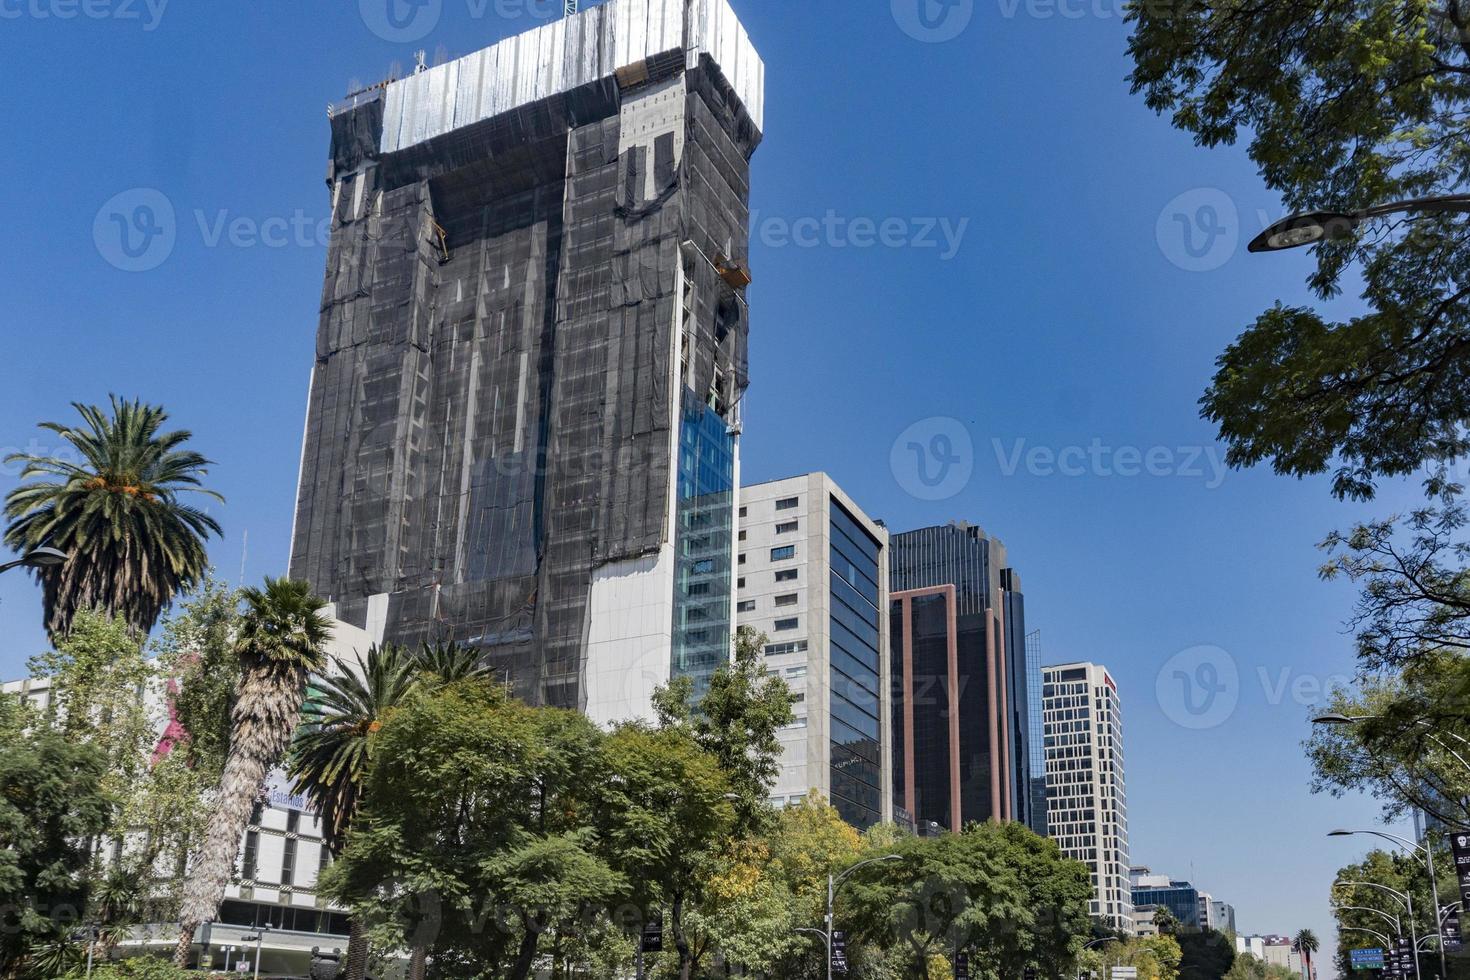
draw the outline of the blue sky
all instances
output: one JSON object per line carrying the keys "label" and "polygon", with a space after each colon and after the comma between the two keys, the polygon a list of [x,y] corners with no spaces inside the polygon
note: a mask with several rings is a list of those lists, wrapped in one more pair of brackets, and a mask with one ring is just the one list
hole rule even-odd
{"label": "blue sky", "polygon": [[[1318,582],[1315,544],[1332,528],[1409,503],[1416,489],[1391,486],[1368,508],[1333,502],[1324,483],[1217,470],[1222,451],[1196,409],[1217,353],[1270,302],[1307,303],[1308,255],[1247,256],[1243,244],[1281,210],[1240,149],[1201,150],[1129,95],[1122,0],[961,0],[927,32],[912,0],[734,0],[768,66],[767,140],[755,157],[752,372],[743,460],[749,481],[823,469],[894,530],[966,518],[1005,540],[1026,589],[1030,627],[1041,629],[1048,662],[1091,659],[1111,667],[1124,694],[1133,860],[1196,883],[1237,906],[1243,932],[1329,931],[1326,885],[1358,848],[1322,836],[1336,825],[1371,826],[1375,804],[1312,797],[1299,744],[1319,685],[1352,672],[1348,586]],[[2,184],[6,384],[0,387],[0,448],[57,449],[34,425],[115,392],[165,404],[211,459],[226,535],[211,552],[221,575],[253,580],[284,570],[325,252],[315,226],[326,214],[327,107],[355,80],[373,84],[420,46],[459,56],[541,22],[546,0],[445,0],[420,43],[385,42],[374,0],[252,4],[190,0],[3,0],[0,31],[16,54],[1,112],[8,179]],[[0,582],[0,675],[13,678],[42,643],[36,592],[15,573]],[[149,202],[173,240],[157,268],[130,272],[104,204]],[[1204,714],[1192,714],[1177,675],[1227,686]],[[14,466],[0,468],[0,491],[16,485]]]}

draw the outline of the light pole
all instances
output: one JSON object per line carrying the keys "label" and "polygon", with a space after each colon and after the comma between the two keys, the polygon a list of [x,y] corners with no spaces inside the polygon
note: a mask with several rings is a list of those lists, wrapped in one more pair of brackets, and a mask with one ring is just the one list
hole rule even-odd
{"label": "light pole", "polygon": [[[1429,731],[1425,732],[1428,737],[1457,760],[1466,771],[1470,774],[1470,760],[1444,742],[1440,735],[1446,735],[1470,748],[1470,740],[1456,733],[1435,729],[1431,723],[1423,719],[1414,719],[1414,724]],[[1379,715],[1360,715],[1350,716],[1337,713],[1332,713],[1319,716],[1313,719],[1314,724],[1341,726],[1357,724],[1361,722],[1381,719]]]}
{"label": "light pole", "polygon": [[1427,866],[1431,887],[1436,923],[1436,934],[1439,938],[1439,956],[1441,963],[1440,978],[1448,979],[1447,959],[1439,916],[1441,906],[1437,884],[1437,875],[1434,860],[1434,850],[1427,842],[1421,845],[1399,836],[1378,831],[1358,831],[1336,830],[1328,836],[1338,836],[1371,835],[1396,843],[1402,846]]}
{"label": "light pole", "polygon": [[[1109,943],[1120,941],[1115,937],[1110,936],[1093,940],[1085,944],[1082,949],[1083,952]],[[1107,961],[1104,957],[1104,976],[1099,978],[1099,980],[1110,980],[1107,976]],[[1078,980],[1081,980],[1081,970],[1079,965]]]}
{"label": "light pole", "polygon": [[1325,239],[1345,237],[1365,221],[1400,213],[1442,214],[1447,213],[1470,213],[1470,195],[1460,194],[1400,201],[1351,212],[1317,211],[1296,214],[1277,221],[1263,231],[1247,248],[1253,253],[1281,251],[1316,243]]}
{"label": "light pole", "polygon": [[54,567],[65,563],[69,560],[69,556],[60,550],[48,547],[41,547],[28,552],[20,558],[0,565],[0,574],[20,567],[37,568]]}
{"label": "light pole", "polygon": [[1335,911],[1353,911],[1370,912],[1378,915],[1384,918],[1394,925],[1396,934],[1401,938],[1403,934],[1402,924],[1402,920],[1398,917],[1374,908],[1363,906],[1344,905],[1335,907]]}
{"label": "light pole", "polygon": [[[1401,892],[1395,889],[1377,883],[1360,881],[1351,881],[1339,879],[1335,884],[1376,889],[1392,895],[1406,906],[1412,944],[1415,954],[1415,976],[1419,975],[1417,954],[1419,947],[1419,939],[1413,909],[1412,894],[1408,892]],[[1444,976],[1440,980],[1448,980]]]}
{"label": "light pole", "polygon": [[839,875],[835,876],[829,874],[825,923],[825,930],[805,929],[797,929],[798,932],[812,932],[823,936],[826,948],[826,980],[832,979],[832,967],[834,908],[836,894],[841,885],[854,873],[865,866],[902,860],[901,855],[890,854],[884,856],[870,859],[857,863]]}
{"label": "light pole", "polygon": [[1381,941],[1387,949],[1394,945],[1387,936],[1374,930],[1360,927],[1341,926],[1340,931],[1355,931],[1373,935]]}

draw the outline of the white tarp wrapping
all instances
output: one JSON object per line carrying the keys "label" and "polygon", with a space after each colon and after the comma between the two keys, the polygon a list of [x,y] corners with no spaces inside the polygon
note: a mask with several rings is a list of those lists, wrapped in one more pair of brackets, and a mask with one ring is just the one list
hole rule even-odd
{"label": "white tarp wrapping", "polygon": [[[684,0],[610,0],[600,5],[511,38],[478,52],[390,84],[386,89],[382,153],[395,152],[520,107],[599,80],[648,58],[684,48]],[[758,129],[763,130],[765,67],[728,0],[688,0],[690,49],[687,53],[688,68],[696,67],[700,55],[708,53],[719,66]]]}

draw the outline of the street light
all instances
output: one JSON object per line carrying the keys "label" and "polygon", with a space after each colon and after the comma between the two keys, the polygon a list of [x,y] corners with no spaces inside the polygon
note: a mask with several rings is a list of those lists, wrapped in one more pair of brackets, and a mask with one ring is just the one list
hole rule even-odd
{"label": "street light", "polygon": [[1334,907],[1336,911],[1353,911],[1370,912],[1376,914],[1385,918],[1395,926],[1396,933],[1401,939],[1403,933],[1402,924],[1402,920],[1398,917],[1378,909],[1362,906],[1343,905]]}
{"label": "street light", "polygon": [[1287,216],[1268,227],[1249,244],[1248,250],[1253,253],[1281,251],[1312,244],[1327,239],[1344,238],[1364,222],[1398,213],[1470,213],[1470,195],[1462,194],[1401,201],[1350,212],[1316,211]]}
{"label": "street light", "polygon": [[[1109,936],[1090,941],[1081,948],[1083,952],[1106,944],[1110,942],[1115,942],[1119,941],[1117,937]],[[1104,974],[1107,974],[1107,961],[1104,957]],[[1081,969],[1079,964],[1078,980],[1081,980]],[[1102,980],[1108,980],[1105,976]]]}
{"label": "street light", "polygon": [[41,547],[28,552],[19,559],[0,565],[0,574],[19,567],[38,568],[54,567],[65,563],[70,559],[66,553],[54,548],[46,547]]}
{"label": "street light", "polygon": [[[1464,745],[1470,746],[1470,740],[1454,732],[1437,730],[1429,721],[1422,719],[1413,719],[1414,724],[1422,728],[1428,729],[1427,736],[1452,756],[1470,773],[1470,763],[1461,754],[1444,743],[1440,736],[1444,735],[1452,738]],[[1345,726],[1373,720],[1379,720],[1383,716],[1375,715],[1360,715],[1350,716],[1338,713],[1330,713],[1313,718],[1313,724]]]}
{"label": "street light", "polygon": [[[1444,949],[1443,932],[1438,917],[1441,907],[1437,883],[1437,875],[1434,860],[1434,850],[1427,844],[1419,844],[1393,834],[1373,830],[1363,831],[1334,830],[1328,836],[1343,837],[1358,835],[1371,835],[1393,842],[1405,848],[1427,867],[1430,880],[1434,908],[1436,912],[1436,935],[1440,938],[1439,949],[1441,964],[1441,978],[1448,978],[1446,949]],[[1412,908],[1410,914],[1412,919]]]}
{"label": "street light", "polygon": [[[1339,879],[1333,885],[1345,885],[1355,887],[1366,887],[1376,889],[1392,895],[1406,906],[1410,929],[1412,945],[1416,952],[1415,961],[1415,975],[1419,975],[1417,952],[1419,948],[1419,939],[1415,920],[1411,893],[1397,890],[1377,883],[1361,881],[1352,881]],[[1334,832],[1331,836],[1340,836],[1347,835],[1353,832]],[[1443,972],[1440,980],[1447,980]],[[1443,954],[1443,943],[1441,942],[1441,951]]]}
{"label": "street light", "polygon": [[854,873],[865,866],[902,860],[901,855],[890,854],[866,860],[854,865],[835,877],[829,874],[825,923],[825,931],[812,929],[798,929],[797,932],[813,932],[823,936],[826,947],[826,980],[832,979],[832,967],[834,908],[836,894],[841,885]]}

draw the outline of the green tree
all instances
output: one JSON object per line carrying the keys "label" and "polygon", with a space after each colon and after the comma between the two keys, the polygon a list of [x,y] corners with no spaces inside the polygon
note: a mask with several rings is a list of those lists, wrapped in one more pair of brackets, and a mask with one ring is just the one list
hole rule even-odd
{"label": "green tree", "polygon": [[5,544],[20,553],[44,546],[67,552],[70,560],[57,567],[32,569],[42,586],[46,628],[54,638],[66,634],[77,611],[99,607],[146,635],[178,594],[201,581],[207,568],[205,541],[221,529],[212,516],[184,502],[183,495],[192,491],[221,502],[223,498],[201,485],[211,463],[200,454],[181,448],[192,437],[188,431],[162,431],[169,417],[161,408],[112,397],[110,414],[100,407],[73,403],[82,420],[81,427],[48,422],[40,426],[69,443],[81,462],[61,457],[15,454],[6,460],[23,464],[21,480],[39,479],[9,492],[4,511],[9,523],[4,536]]}
{"label": "green tree", "polygon": [[[1367,667],[1396,666],[1439,648],[1470,649],[1470,586],[1461,491],[1447,471],[1470,450],[1470,247],[1463,216],[1393,216],[1319,242],[1310,286],[1324,300],[1339,292],[1345,272],[1361,273],[1368,313],[1337,322],[1310,308],[1277,305],[1263,312],[1219,358],[1217,375],[1202,401],[1204,416],[1218,425],[1233,466],[1269,462],[1278,473],[1301,477],[1333,471],[1333,492],[1341,498],[1370,499],[1379,481],[1424,472],[1432,505],[1405,517],[1364,523],[1325,542],[1337,555],[1325,572],[1363,582],[1358,643]],[[1204,146],[1232,143],[1245,131],[1264,180],[1292,210],[1345,210],[1465,190],[1470,89],[1470,12],[1460,0],[1285,0],[1257,5],[1231,0],[1190,0],[1186,3],[1139,2],[1129,7],[1134,90]]]}
{"label": "green tree", "polygon": [[1222,980],[1233,964],[1236,954],[1234,943],[1223,934],[1211,929],[1179,930],[1175,935],[1182,953],[1179,968],[1180,980]]}
{"label": "green tree", "polygon": [[1164,906],[1159,906],[1156,910],[1153,917],[1153,923],[1161,934],[1173,935],[1178,932],[1180,924],[1177,918],[1171,910]]}
{"label": "green tree", "polygon": [[[362,789],[368,770],[371,738],[393,710],[401,706],[414,686],[416,664],[401,646],[375,646],[353,664],[314,679],[288,759],[287,773],[320,817],[324,845],[332,855],[339,857],[346,842],[347,834],[361,804]],[[361,980],[366,973],[369,951],[366,933],[358,919],[353,918],[347,954],[347,980]]]}
{"label": "green tree", "polygon": [[313,595],[307,583],[268,579],[264,589],[243,589],[246,608],[239,623],[235,649],[241,664],[241,675],[231,715],[231,740],[204,842],[185,887],[175,965],[186,968],[196,928],[215,916],[231,877],[242,836],[268,771],[282,760],[299,720],[309,674],[321,671],[332,624],[322,611],[326,603]]}
{"label": "green tree", "polygon": [[[1138,3],[1130,7],[1132,82],[1150,106],[1208,147],[1235,142],[1243,128],[1250,136],[1249,152],[1266,181],[1293,210],[1360,209],[1368,205],[1463,190],[1467,152],[1465,103],[1470,94],[1470,17],[1457,0],[1366,0],[1337,4],[1305,0],[1246,5],[1235,0],[1192,0],[1187,5]],[[1466,454],[1470,399],[1470,253],[1459,218],[1372,221],[1356,233],[1319,244],[1312,287],[1325,298],[1335,293],[1349,264],[1361,266],[1370,313],[1343,323],[1330,323],[1313,310],[1269,309],[1222,358],[1215,384],[1204,400],[1205,414],[1219,424],[1237,465],[1270,460],[1278,471],[1298,476],[1324,472],[1336,463],[1335,492],[1344,497],[1369,497],[1378,477],[1404,475]]]}
{"label": "green tree", "polygon": [[693,931],[685,912],[698,906],[723,873],[730,870],[732,832],[738,822],[730,801],[732,781],[717,756],[703,748],[684,725],[653,730],[636,723],[618,727],[607,739],[602,755],[609,776],[601,782],[596,809],[598,835],[612,864],[622,871],[626,885],[617,898],[642,910],[645,918],[659,909],[668,909],[674,948],[673,972],[683,980],[689,980],[712,949],[708,938]]}
{"label": "green tree", "polygon": [[779,776],[782,747],[777,733],[794,720],[795,695],[782,679],[765,674],[763,661],[766,636],[744,626],[737,633],[734,661],[715,672],[704,695],[695,704],[691,679],[682,676],[654,694],[654,705],[663,726],[688,730],[698,745],[715,756],[728,776],[731,790],[738,796],[739,834],[755,833],[763,829],[772,811],[767,802],[770,790]]}
{"label": "green tree", "polygon": [[895,849],[902,861],[863,870],[845,888],[842,914],[853,921],[858,937],[882,947],[901,947],[904,975],[932,979],[932,960],[966,950],[1002,978],[1014,978],[1029,964],[1050,970],[1074,963],[1092,923],[1087,912],[1091,890],[1086,867],[1062,859],[1054,842],[1044,841],[1022,827],[987,824],[968,826],[962,833],[901,840]]}
{"label": "green tree", "polygon": [[603,754],[604,735],[579,713],[531,708],[511,699],[498,684],[479,678],[418,688],[370,737],[368,774],[342,856],[323,877],[323,891],[352,908],[380,947],[414,950],[413,972],[421,976],[431,951],[437,971],[449,975],[489,970],[508,978],[525,978],[555,936],[630,886],[608,861],[590,822],[597,810],[592,795],[610,791],[619,772]]}
{"label": "green tree", "polygon": [[1409,665],[1400,675],[1370,675],[1359,680],[1355,690],[1334,690],[1327,705],[1331,712],[1368,719],[1352,725],[1317,726],[1305,746],[1314,776],[1312,790],[1339,796],[1366,791],[1383,802],[1385,818],[1405,817],[1412,809],[1422,810],[1453,826],[1470,820],[1470,777],[1465,768],[1459,738],[1470,736],[1470,717],[1463,709],[1470,701],[1470,659],[1443,650]]}
{"label": "green tree", "polygon": [[26,975],[29,960],[40,956],[46,946],[65,946],[68,932],[77,925],[87,904],[90,860],[88,843],[110,825],[115,802],[105,791],[106,758],[96,746],[75,740],[45,725],[27,725],[24,709],[10,696],[0,696],[0,927],[0,977],[10,980]]}

